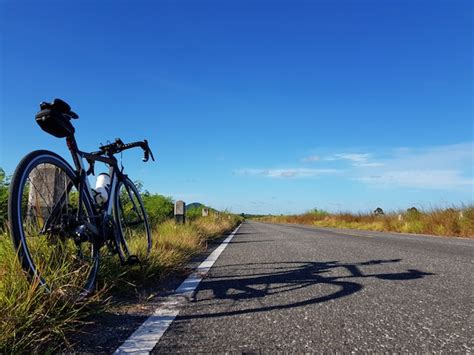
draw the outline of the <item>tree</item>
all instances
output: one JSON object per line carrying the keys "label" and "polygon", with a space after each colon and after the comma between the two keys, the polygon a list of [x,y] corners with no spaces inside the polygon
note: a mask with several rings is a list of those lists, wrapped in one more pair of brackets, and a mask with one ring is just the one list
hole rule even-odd
{"label": "tree", "polygon": [[406,216],[409,221],[415,221],[419,219],[421,217],[422,213],[415,207],[412,207],[408,209],[407,210]]}
{"label": "tree", "polygon": [[382,208],[378,207],[374,210],[373,214],[374,212],[374,215],[384,215],[384,212]]}
{"label": "tree", "polygon": [[152,194],[148,192],[142,193],[142,199],[149,218],[150,224],[153,225],[160,223],[168,219],[173,218],[174,214],[174,204],[172,198],[164,196],[157,194]]}

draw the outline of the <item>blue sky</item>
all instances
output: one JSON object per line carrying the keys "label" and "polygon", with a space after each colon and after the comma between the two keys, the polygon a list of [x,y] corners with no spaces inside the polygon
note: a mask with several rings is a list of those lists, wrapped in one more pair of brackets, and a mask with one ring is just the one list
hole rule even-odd
{"label": "blue sky", "polygon": [[143,181],[146,189],[190,202],[198,201],[237,212],[270,213],[298,213],[315,207],[330,210],[368,211],[378,206],[388,210],[416,206],[425,208],[473,202],[474,175],[473,170],[473,6],[471,1],[396,1],[81,1],[72,2],[0,0],[1,68],[0,100],[0,166],[11,173],[22,156],[34,149],[48,149],[67,155],[64,142],[42,132],[33,120],[39,102],[59,97],[68,101],[80,117],[75,123],[80,149],[95,150],[99,144],[120,136],[125,142],[147,138],[157,155],[157,162],[142,164],[139,151],[124,154],[123,163],[131,177]]}

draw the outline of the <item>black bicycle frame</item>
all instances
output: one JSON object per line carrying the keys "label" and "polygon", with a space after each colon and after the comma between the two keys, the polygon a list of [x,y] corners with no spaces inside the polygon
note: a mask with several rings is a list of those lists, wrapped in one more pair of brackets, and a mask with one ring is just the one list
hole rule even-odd
{"label": "black bicycle frame", "polygon": [[[78,177],[77,183],[79,195],[78,221],[82,215],[83,203],[83,198],[87,198],[94,211],[95,225],[98,226],[102,226],[105,221],[113,212],[114,196],[115,196],[118,183],[125,180],[125,176],[118,167],[117,159],[113,156],[106,156],[79,151],[74,135],[67,138],[67,145],[71,153],[75,166]],[[93,166],[96,161],[98,161],[109,165],[110,186],[109,197],[104,207],[99,208],[94,197],[94,193],[87,178],[88,174],[84,166],[84,159]],[[98,237],[100,238],[102,233],[93,225],[86,226]],[[100,221],[100,211],[105,211]]]}

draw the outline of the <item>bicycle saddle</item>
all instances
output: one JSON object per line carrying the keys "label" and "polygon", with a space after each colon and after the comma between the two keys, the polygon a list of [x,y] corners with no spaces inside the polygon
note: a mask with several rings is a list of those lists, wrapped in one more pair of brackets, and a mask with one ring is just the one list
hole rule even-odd
{"label": "bicycle saddle", "polygon": [[36,121],[41,128],[48,133],[56,137],[61,138],[73,136],[75,131],[70,119],[77,119],[79,116],[75,113],[71,111],[71,107],[65,102],[59,99],[54,99],[52,103],[44,102],[40,103],[40,111],[35,116]]}
{"label": "bicycle saddle", "polygon": [[70,110],[72,109],[71,108],[69,104],[62,100],[57,98],[55,98],[52,103],[42,102],[40,105],[41,110],[48,109],[52,109],[57,111],[62,114],[64,114],[68,116],[72,119],[76,119],[80,117],[74,112]]}

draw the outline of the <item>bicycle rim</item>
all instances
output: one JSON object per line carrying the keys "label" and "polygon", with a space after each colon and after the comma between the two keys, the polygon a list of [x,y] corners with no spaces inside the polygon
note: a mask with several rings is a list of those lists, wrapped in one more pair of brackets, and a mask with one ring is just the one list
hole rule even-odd
{"label": "bicycle rim", "polygon": [[120,256],[125,262],[129,256],[136,256],[141,260],[147,257],[151,249],[151,233],[145,209],[141,198],[139,192],[133,183],[128,179],[123,182],[119,182],[115,197],[114,212],[117,223],[118,235],[118,239],[117,243],[119,246]]}
{"label": "bicycle rim", "polygon": [[[76,233],[85,222],[93,223],[93,215],[91,207],[85,199],[79,206],[79,194],[76,182],[76,175],[68,165],[58,156],[34,151],[21,162],[13,178],[11,196],[11,230],[14,243],[19,251],[19,255],[23,268],[27,271],[32,281],[37,281],[47,292],[58,291],[69,295],[76,294],[84,296],[93,290],[98,267],[98,251],[92,242],[79,239]],[[77,213],[81,207],[82,213]]]}

